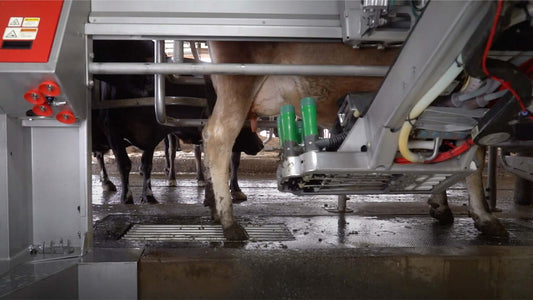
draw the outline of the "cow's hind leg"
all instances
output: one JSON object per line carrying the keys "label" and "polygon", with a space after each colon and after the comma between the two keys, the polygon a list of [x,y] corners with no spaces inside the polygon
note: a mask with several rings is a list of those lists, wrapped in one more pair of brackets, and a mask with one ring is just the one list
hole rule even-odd
{"label": "cow's hind leg", "polygon": [[96,158],[100,168],[100,173],[99,175],[102,186],[103,191],[109,192],[113,192],[117,191],[116,186],[109,179],[105,165],[104,158],[104,154],[105,153],[98,151],[93,153]]}
{"label": "cow's hind leg", "polygon": [[153,149],[149,150],[144,150],[141,159],[141,166],[143,173],[143,184],[142,197],[141,202],[146,203],[158,203],[154,197],[151,188],[151,173],[152,169]]}
{"label": "cow's hind leg", "polygon": [[112,149],[115,156],[116,160],[119,170],[121,178],[122,187],[121,202],[127,204],[133,204],[133,197],[130,189],[129,188],[129,174],[131,170],[132,165],[130,160],[126,151],[126,147],[122,138],[113,136],[109,139],[109,141]]}
{"label": "cow's hind leg", "polygon": [[508,232],[495,216],[492,215],[485,199],[483,184],[482,173],[485,155],[485,149],[481,146],[476,153],[476,163],[478,167],[478,170],[466,178],[466,183],[469,194],[469,213],[473,219],[476,228],[484,234],[491,236],[506,237],[508,236]]}
{"label": "cow's hind leg", "polygon": [[174,134],[169,134],[164,138],[165,150],[165,160],[166,164],[165,168],[165,172],[167,176],[167,186],[177,186],[175,174],[175,160],[178,143],[179,142],[177,138]]}
{"label": "cow's hind leg", "polygon": [[195,164],[196,168],[196,177],[198,185],[199,186],[205,186],[206,184],[202,166],[201,154],[202,152],[202,146],[200,145],[194,145]]}
{"label": "cow's hind leg", "polygon": [[240,164],[241,152],[232,152],[231,157],[231,169],[230,188],[231,196],[234,203],[238,203],[242,202],[247,201],[247,197],[242,191],[239,186],[238,181],[238,174],[237,176],[238,169]]}
{"label": "cow's hind leg", "polygon": [[448,205],[446,191],[442,191],[444,192],[434,194],[428,199],[428,203],[430,206],[430,214],[433,218],[437,219],[440,225],[449,225],[454,222],[454,218],[453,214]]}

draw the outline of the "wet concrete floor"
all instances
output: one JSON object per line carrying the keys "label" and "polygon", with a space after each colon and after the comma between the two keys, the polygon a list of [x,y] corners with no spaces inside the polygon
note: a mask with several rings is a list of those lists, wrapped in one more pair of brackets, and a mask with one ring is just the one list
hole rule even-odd
{"label": "wet concrete floor", "polygon": [[476,230],[467,214],[467,194],[463,182],[453,186],[448,192],[450,206],[456,218],[452,226],[439,226],[429,215],[426,195],[352,195],[347,203],[354,213],[333,214],[324,210],[337,205],[337,196],[311,196],[299,197],[277,191],[275,176],[271,174],[241,175],[240,184],[249,201],[234,205],[235,216],[244,224],[284,224],[295,239],[286,241],[250,242],[201,242],[127,241],[120,238],[134,224],[210,224],[209,211],[202,204],[204,192],[197,184],[192,174],[179,174],[178,187],[167,187],[163,174],[156,174],[152,180],[153,191],[160,204],[140,204],[142,182],[140,176],[133,174],[129,177],[136,205],[121,205],[119,179],[115,175],[110,179],[118,185],[119,193],[106,193],[101,190],[97,176],[93,174],[93,218],[95,222],[95,247],[107,248],[132,247],[144,249],[139,266],[139,297],[145,298],[414,298],[532,298],[533,292],[533,207],[515,207],[512,201],[512,177],[498,176],[498,216],[511,235],[506,239],[496,239],[483,236]]}

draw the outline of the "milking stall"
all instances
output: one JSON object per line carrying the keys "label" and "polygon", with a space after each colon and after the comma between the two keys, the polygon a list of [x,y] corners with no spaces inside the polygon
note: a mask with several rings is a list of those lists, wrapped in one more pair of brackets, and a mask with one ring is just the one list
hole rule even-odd
{"label": "milking stall", "polygon": [[[0,299],[317,298],[533,298],[533,109],[531,105],[533,66],[533,2],[523,1],[350,0],[2,0],[0,10]],[[245,148],[254,144],[237,133],[241,128],[261,144],[250,154]],[[194,165],[194,156],[203,157],[203,165]],[[195,171],[206,179],[205,187],[195,176]],[[149,123],[159,129],[144,134]],[[162,142],[166,136],[169,150],[162,151]],[[175,137],[182,140],[176,153]],[[96,141],[101,133],[104,148]]]}

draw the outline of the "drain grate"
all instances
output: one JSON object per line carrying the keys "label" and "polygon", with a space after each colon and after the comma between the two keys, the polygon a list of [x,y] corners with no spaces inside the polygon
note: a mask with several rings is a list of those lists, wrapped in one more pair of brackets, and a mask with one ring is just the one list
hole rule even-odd
{"label": "drain grate", "polygon": [[[173,241],[180,242],[203,241],[226,241],[223,235],[222,229],[220,225],[157,225],[135,224],[131,228],[123,237],[123,239],[130,240],[155,241]],[[257,225],[249,224],[243,226],[248,233],[250,241],[285,241],[294,240],[293,236],[284,224],[269,224]]]}

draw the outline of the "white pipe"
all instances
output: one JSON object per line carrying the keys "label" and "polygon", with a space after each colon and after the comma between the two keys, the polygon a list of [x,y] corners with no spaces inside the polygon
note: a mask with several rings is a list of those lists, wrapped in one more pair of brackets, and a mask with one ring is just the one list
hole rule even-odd
{"label": "white pipe", "polygon": [[[424,95],[415,105],[408,115],[408,120],[414,121],[450,84],[460,73],[463,69],[462,64],[462,58],[460,55],[456,61],[454,61],[447,71],[443,75]],[[408,142],[412,127],[411,122],[405,121],[401,129],[398,142],[400,154],[406,159],[411,162],[423,162],[427,159],[423,155],[411,152],[408,146]]]}
{"label": "white pipe", "polygon": [[434,144],[435,144],[433,140],[410,140],[408,143],[408,147],[411,149],[418,149],[433,150],[434,148]]}

